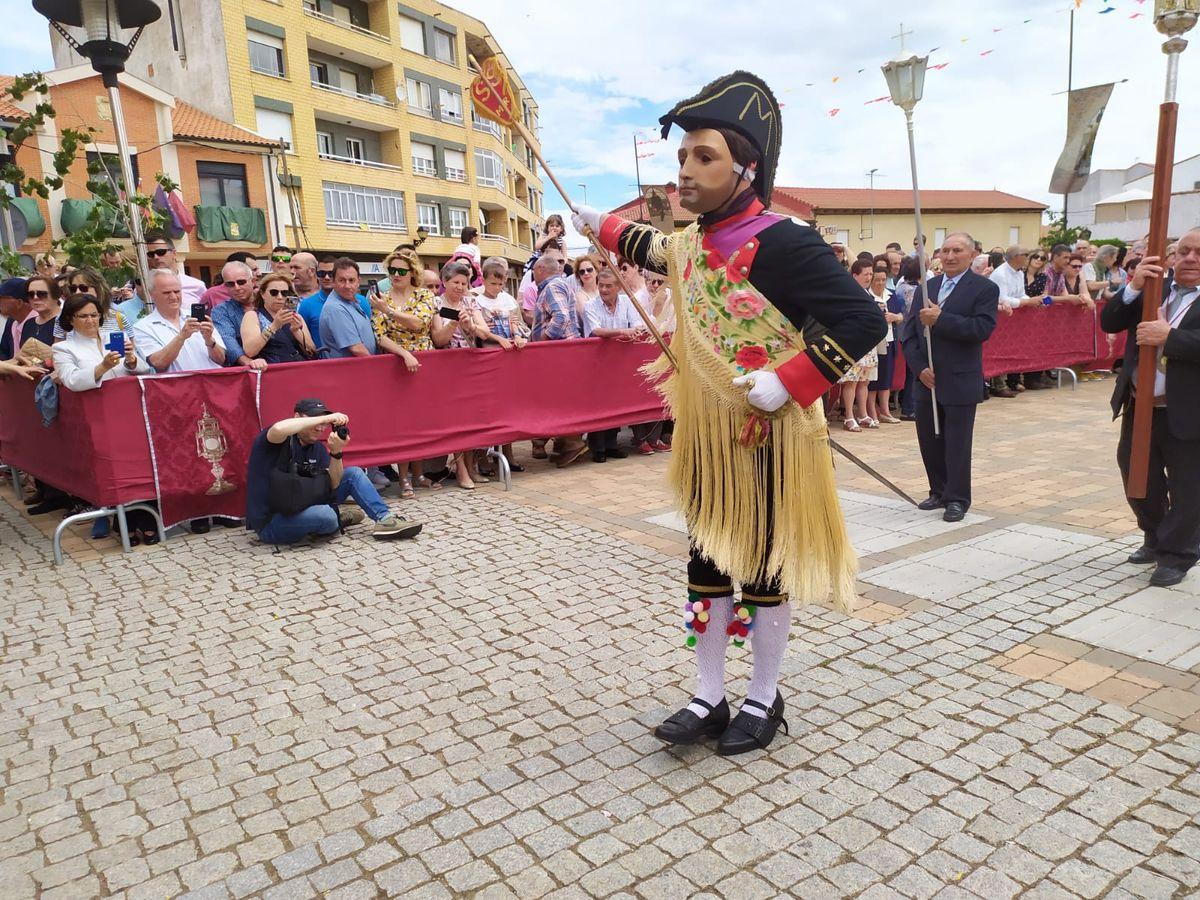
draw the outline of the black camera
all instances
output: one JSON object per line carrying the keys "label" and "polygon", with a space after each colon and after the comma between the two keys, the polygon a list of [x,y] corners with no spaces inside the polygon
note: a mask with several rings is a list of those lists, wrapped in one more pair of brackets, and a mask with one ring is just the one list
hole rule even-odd
{"label": "black camera", "polygon": [[344,425],[334,427],[334,432],[344,441],[348,439],[349,435],[349,431],[348,426]]}
{"label": "black camera", "polygon": [[316,477],[321,470],[315,462],[308,460],[295,462],[296,474],[303,477]]}

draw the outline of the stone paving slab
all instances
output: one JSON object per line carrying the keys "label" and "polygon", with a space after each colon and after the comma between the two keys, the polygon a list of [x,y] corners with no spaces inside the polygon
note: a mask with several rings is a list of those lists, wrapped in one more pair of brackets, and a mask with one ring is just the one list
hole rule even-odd
{"label": "stone paving slab", "polygon": [[[1200,676],[1064,637],[1061,630],[1100,612],[1152,613],[1145,569],[1123,563],[1137,537],[1062,523],[1047,528],[980,502],[981,520],[866,556],[862,587],[879,601],[850,617],[814,604],[799,606],[781,681],[790,728],[766,753],[722,760],[707,746],[664,749],[649,730],[688,697],[694,666],[679,623],[683,542],[678,532],[646,520],[668,511],[658,481],[663,459],[528,475],[514,492],[420,494],[426,530],[414,543],[375,543],[360,525],[341,539],[273,554],[243,532],[219,530],[129,555],[99,553],[53,568],[46,540],[7,504],[0,504],[0,795],[0,897],[269,897],[823,897],[1189,896],[1200,890]],[[905,528],[891,499],[847,495],[861,520]],[[744,692],[749,653],[730,651],[730,699]]]}

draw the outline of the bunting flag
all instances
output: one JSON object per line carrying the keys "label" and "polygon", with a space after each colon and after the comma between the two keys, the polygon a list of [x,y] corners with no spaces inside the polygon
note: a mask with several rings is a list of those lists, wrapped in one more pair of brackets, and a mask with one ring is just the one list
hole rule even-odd
{"label": "bunting flag", "polygon": [[828,116],[831,118],[835,117],[841,112],[840,108],[834,108],[828,111]]}

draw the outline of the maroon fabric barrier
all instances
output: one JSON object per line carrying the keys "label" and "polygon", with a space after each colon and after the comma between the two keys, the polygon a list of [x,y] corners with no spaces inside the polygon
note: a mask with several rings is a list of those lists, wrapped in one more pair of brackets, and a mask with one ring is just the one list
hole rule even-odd
{"label": "maroon fabric barrier", "polygon": [[1127,332],[1122,332],[1115,334],[1110,334],[1103,331],[1100,326],[1100,314],[1106,301],[1098,301],[1096,305],[1095,339],[1096,343],[1096,349],[1095,358],[1084,364],[1085,370],[1092,371],[1112,370],[1119,360],[1123,360],[1127,341]]}
{"label": "maroon fabric barrier", "polygon": [[[236,415],[248,430],[290,416],[296,399],[315,396],[350,417],[351,441],[346,454],[347,464],[366,465],[423,458],[527,438],[579,433],[662,418],[662,401],[636,370],[659,353],[653,344],[589,339],[531,344],[520,351],[490,349],[421,352],[421,371],[410,375],[397,358],[389,356],[272,366],[261,375],[258,416],[250,403],[222,414],[222,427],[228,429]],[[12,378],[0,379],[0,460],[99,506],[157,497],[138,378],[124,378],[105,383],[100,390],[76,393],[61,389],[58,420],[45,429],[32,400],[33,384]],[[191,394],[186,385],[196,379],[256,379],[255,375],[241,368],[150,380],[156,393],[183,398]],[[194,426],[178,436],[180,452],[191,465],[198,460]],[[215,509],[188,509],[188,515],[221,514]],[[160,476],[173,461],[159,457]],[[188,413],[190,423],[199,417],[200,409]]]}
{"label": "maroon fabric barrier", "polygon": [[983,347],[984,377],[1065,367],[1088,361],[1096,357],[1096,312],[1081,307],[1056,304],[1043,308],[1019,308],[1012,315],[999,317],[995,331]]}

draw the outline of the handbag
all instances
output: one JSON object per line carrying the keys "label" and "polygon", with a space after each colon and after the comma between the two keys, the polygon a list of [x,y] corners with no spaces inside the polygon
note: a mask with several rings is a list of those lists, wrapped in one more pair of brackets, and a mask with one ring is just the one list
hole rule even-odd
{"label": "handbag", "polygon": [[333,503],[332,485],[328,470],[323,470],[313,475],[300,474],[292,452],[294,436],[287,441],[285,452],[281,456],[281,465],[270,470],[268,489],[268,507],[271,512],[287,516],[296,515],[308,507]]}

